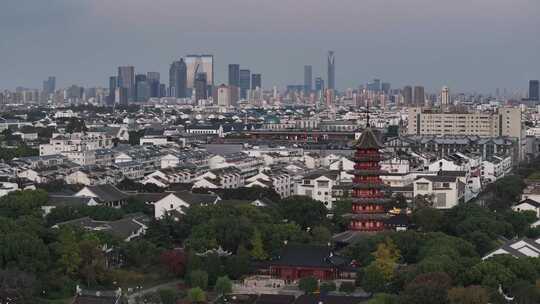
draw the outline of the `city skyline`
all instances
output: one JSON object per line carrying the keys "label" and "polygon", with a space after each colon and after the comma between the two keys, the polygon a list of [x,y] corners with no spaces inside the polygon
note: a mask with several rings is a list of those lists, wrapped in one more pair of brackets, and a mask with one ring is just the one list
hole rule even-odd
{"label": "city skyline", "polygon": [[[0,13],[0,35],[13,38],[0,46],[0,89],[10,89],[18,86],[39,88],[46,77],[56,75],[58,88],[73,84],[107,87],[107,76],[112,75],[118,66],[134,65],[137,71],[157,71],[166,76],[171,62],[190,53],[215,55],[215,85],[227,82],[227,67],[229,63],[240,63],[264,74],[266,87],[302,83],[304,65],[313,65],[313,77],[326,78],[326,54],[329,49],[336,52],[336,85],[339,90],[353,88],[374,77],[387,79],[396,87],[421,84],[428,91],[438,91],[444,85],[466,92],[493,92],[496,88],[526,91],[526,81],[539,78],[540,62],[535,57],[540,51],[540,41],[530,38],[537,36],[540,25],[538,2],[529,0],[506,1],[500,0],[454,1],[450,3],[430,3],[423,0],[411,0],[406,4],[393,0],[384,4],[373,1],[341,1],[340,6],[319,0],[299,1],[287,6],[283,1],[263,1],[261,5],[273,14],[257,15],[257,22],[245,12],[256,7],[247,0],[235,0],[228,4],[162,0],[152,4],[141,1],[77,1],[55,0],[45,3],[29,0],[6,0]],[[296,8],[307,7],[312,18],[295,18]],[[486,5],[506,22],[495,22],[491,13],[483,13]],[[212,22],[193,22],[196,20],[212,20]]]}

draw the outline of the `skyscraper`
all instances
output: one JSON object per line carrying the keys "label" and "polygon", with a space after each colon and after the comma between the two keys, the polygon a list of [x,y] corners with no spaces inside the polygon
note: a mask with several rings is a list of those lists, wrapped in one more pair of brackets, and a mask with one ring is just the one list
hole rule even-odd
{"label": "skyscraper", "polygon": [[441,95],[441,105],[445,106],[451,104],[450,99],[449,87],[445,86],[442,88]]}
{"label": "skyscraper", "polygon": [[204,100],[208,98],[207,78],[207,74],[203,72],[204,73],[198,73],[195,79],[194,88],[195,103],[196,102],[200,100]]}
{"label": "skyscraper", "polygon": [[312,66],[310,65],[305,65],[304,68],[304,92],[306,93],[311,92],[313,88],[312,87],[313,80],[312,77]]}
{"label": "skyscraper", "polygon": [[424,106],[425,104],[425,91],[423,86],[415,86],[414,89],[414,102],[416,106]]}
{"label": "skyscraper", "polygon": [[118,81],[116,76],[112,76],[110,77],[109,78],[109,92],[108,103],[110,104],[114,104],[115,102],[116,91],[117,87]]}
{"label": "skyscraper", "polygon": [[147,75],[147,79],[150,91],[150,97],[162,97],[160,93],[160,73],[158,72],[148,72]]}
{"label": "skyscraper", "polygon": [[117,85],[118,87],[127,89],[127,96],[128,102],[130,102],[134,101],[135,97],[135,70],[133,66],[121,66],[118,68]]}
{"label": "skyscraper", "polygon": [[370,91],[377,92],[381,91],[381,80],[376,78],[367,84],[367,89]]}
{"label": "skyscraper", "polygon": [[381,85],[381,89],[385,94],[389,94],[391,89],[391,84],[387,82],[383,82]]}
{"label": "skyscraper", "polygon": [[128,98],[127,94],[128,90],[127,88],[119,87],[117,87],[115,91],[115,103],[121,105],[128,105]]}
{"label": "skyscraper", "polygon": [[150,96],[150,89],[147,80],[147,76],[144,74],[139,74],[135,76],[135,100],[138,102],[143,102],[147,101]]}
{"label": "skyscraper", "polygon": [[335,56],[333,51],[329,51],[328,53],[327,62],[327,85],[328,89],[336,90],[335,89]]}
{"label": "skyscraper", "polygon": [[56,78],[53,76],[49,76],[48,79],[43,82],[43,92],[48,95],[54,93],[56,89]]}
{"label": "skyscraper", "polygon": [[262,87],[262,78],[261,74],[252,74],[251,77],[251,89],[254,90],[258,88],[261,89]]}
{"label": "skyscraper", "polygon": [[228,82],[229,86],[234,86],[239,87],[240,69],[240,65],[238,64],[229,64],[228,69]]}
{"label": "skyscraper", "polygon": [[247,92],[250,88],[251,87],[250,82],[251,78],[250,80],[251,75],[250,70],[246,69],[241,69],[239,72],[239,78],[240,96],[243,100],[247,98]]}
{"label": "skyscraper", "polygon": [[405,86],[402,91],[403,99],[404,104],[408,106],[411,105],[412,105],[413,99],[413,94],[412,87],[410,86]]}
{"label": "skyscraper", "polygon": [[213,55],[198,55],[190,54],[185,57],[185,62],[187,69],[187,89],[194,89],[194,82],[196,77],[198,73],[206,73],[207,83],[209,85],[213,85],[214,73],[213,59]]}
{"label": "skyscraper", "polygon": [[[230,106],[233,102],[231,95],[231,87],[224,84],[223,84],[219,86],[218,86],[216,90],[214,101],[218,106],[222,106],[226,107]],[[233,88],[237,88],[236,86]]]}
{"label": "skyscraper", "polygon": [[540,84],[539,80],[530,80],[529,83],[529,100],[534,101],[540,101]]}
{"label": "skyscraper", "polygon": [[315,78],[315,90],[318,92],[324,91],[325,87],[324,79],[322,77],[319,77]]}
{"label": "skyscraper", "polygon": [[182,98],[186,98],[187,78],[187,68],[186,64],[182,58],[180,61],[176,61],[172,63],[169,72],[169,96],[171,97]]}

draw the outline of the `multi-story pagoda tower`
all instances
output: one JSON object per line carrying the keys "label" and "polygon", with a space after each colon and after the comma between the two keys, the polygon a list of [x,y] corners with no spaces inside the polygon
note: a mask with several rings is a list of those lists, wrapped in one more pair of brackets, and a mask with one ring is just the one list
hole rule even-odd
{"label": "multi-story pagoda tower", "polygon": [[352,231],[371,232],[377,232],[385,229],[385,222],[388,218],[387,212],[389,208],[389,204],[392,200],[387,197],[386,186],[380,177],[382,173],[380,163],[384,159],[380,150],[384,147],[378,140],[368,124],[357,143],[354,158],[355,163],[354,170],[350,173],[354,175],[353,181],[352,198],[352,213],[347,215],[350,219],[349,229]]}

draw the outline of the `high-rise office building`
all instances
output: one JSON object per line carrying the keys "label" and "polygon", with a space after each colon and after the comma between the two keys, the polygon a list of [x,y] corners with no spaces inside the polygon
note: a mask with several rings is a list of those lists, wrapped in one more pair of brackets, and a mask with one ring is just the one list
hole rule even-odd
{"label": "high-rise office building", "polygon": [[208,89],[207,84],[208,86],[207,79],[207,74],[203,72],[204,73],[198,73],[195,79],[194,88],[195,103],[196,102],[200,100],[206,100],[208,97]]}
{"label": "high-rise office building", "polygon": [[165,84],[161,83],[159,87],[159,91],[160,97],[164,97],[167,96],[167,86]]}
{"label": "high-rise office building", "polygon": [[251,75],[250,70],[246,69],[241,69],[239,73],[239,78],[240,96],[243,100],[247,98],[247,92],[250,88],[251,87],[250,83],[251,79]]}
{"label": "high-rise office building", "polygon": [[379,79],[373,79],[372,81],[367,84],[367,89],[370,91],[377,92],[381,91],[381,80]]}
{"label": "high-rise office building", "polygon": [[414,89],[414,104],[417,106],[424,106],[426,98],[425,97],[425,91],[423,86],[415,86]]}
{"label": "high-rise office building", "polygon": [[387,82],[383,82],[381,85],[381,89],[385,94],[389,94],[391,89],[391,84]]}
{"label": "high-rise office building", "polygon": [[262,89],[262,78],[261,74],[252,74],[251,77],[251,90],[253,90],[258,89],[256,88]]}
{"label": "high-rise office building", "polygon": [[[231,87],[224,84],[223,84],[219,86],[218,86],[215,91],[214,102],[219,106],[227,107],[231,105],[232,105],[233,101]],[[233,86],[233,88],[238,88],[235,86]]]}
{"label": "high-rise office building", "polygon": [[147,75],[147,79],[150,91],[150,97],[162,97],[160,93],[160,73],[158,72],[148,72]]}
{"label": "high-rise office building", "polygon": [[310,65],[305,65],[304,68],[304,92],[307,93],[311,92],[313,88],[312,87],[313,80],[312,75],[312,66]]}
{"label": "high-rise office building", "polygon": [[327,85],[328,89],[336,90],[335,89],[335,55],[333,51],[329,51],[328,53],[327,62]]}
{"label": "high-rise office building", "polygon": [[445,85],[442,89],[441,94],[441,105],[449,105],[451,104],[450,97],[449,88],[446,86]]}
{"label": "high-rise office building", "polygon": [[324,91],[325,87],[325,83],[323,78],[322,77],[319,77],[315,78],[315,89],[317,92],[321,92]]}
{"label": "high-rise office building", "polygon": [[127,96],[128,102],[130,102],[134,101],[135,97],[135,70],[133,66],[120,66],[119,68],[118,66],[117,86],[121,88],[126,88],[127,90]]}
{"label": "high-rise office building", "polygon": [[123,87],[117,87],[115,91],[115,104],[122,105],[128,105],[128,89]]}
{"label": "high-rise office building", "polygon": [[150,96],[150,89],[147,80],[147,75],[143,74],[139,74],[135,76],[135,100],[138,102],[144,102],[148,100]]}
{"label": "high-rise office building", "polygon": [[404,104],[408,106],[413,104],[413,94],[412,87],[410,86],[405,86],[402,91],[403,101]]}
{"label": "high-rise office building", "polygon": [[114,104],[115,102],[116,90],[118,85],[118,81],[116,76],[110,76],[109,79],[109,89],[108,104]]}
{"label": "high-rise office building", "polygon": [[229,64],[228,69],[228,85],[230,86],[234,86],[239,87],[240,69],[240,65],[238,64]]}
{"label": "high-rise office building", "polygon": [[43,82],[43,92],[48,95],[54,93],[56,89],[56,77],[52,76],[51,75],[48,79]]}
{"label": "high-rise office building", "polygon": [[194,83],[195,79],[199,73],[206,73],[207,84],[212,86],[214,83],[214,70],[213,55],[199,55],[189,54],[184,59],[187,69],[187,89],[194,89]]}
{"label": "high-rise office building", "polygon": [[183,59],[181,59],[172,63],[169,72],[169,97],[184,98],[187,96],[186,90],[187,86],[187,66]]}
{"label": "high-rise office building", "polygon": [[529,100],[534,101],[540,101],[540,84],[539,80],[530,80],[529,83]]}

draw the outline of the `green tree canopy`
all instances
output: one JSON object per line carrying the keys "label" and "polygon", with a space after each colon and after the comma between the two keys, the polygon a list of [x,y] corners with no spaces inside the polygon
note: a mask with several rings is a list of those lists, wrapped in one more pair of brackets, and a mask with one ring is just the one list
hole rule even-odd
{"label": "green tree canopy", "polygon": [[217,279],[215,286],[215,290],[219,295],[223,295],[228,294],[232,292],[232,283],[228,277],[226,276],[222,276]]}
{"label": "green tree canopy", "polygon": [[299,289],[302,291],[306,294],[310,294],[315,292],[318,288],[318,281],[315,277],[309,276],[310,277],[305,277],[300,279],[299,282]]}

